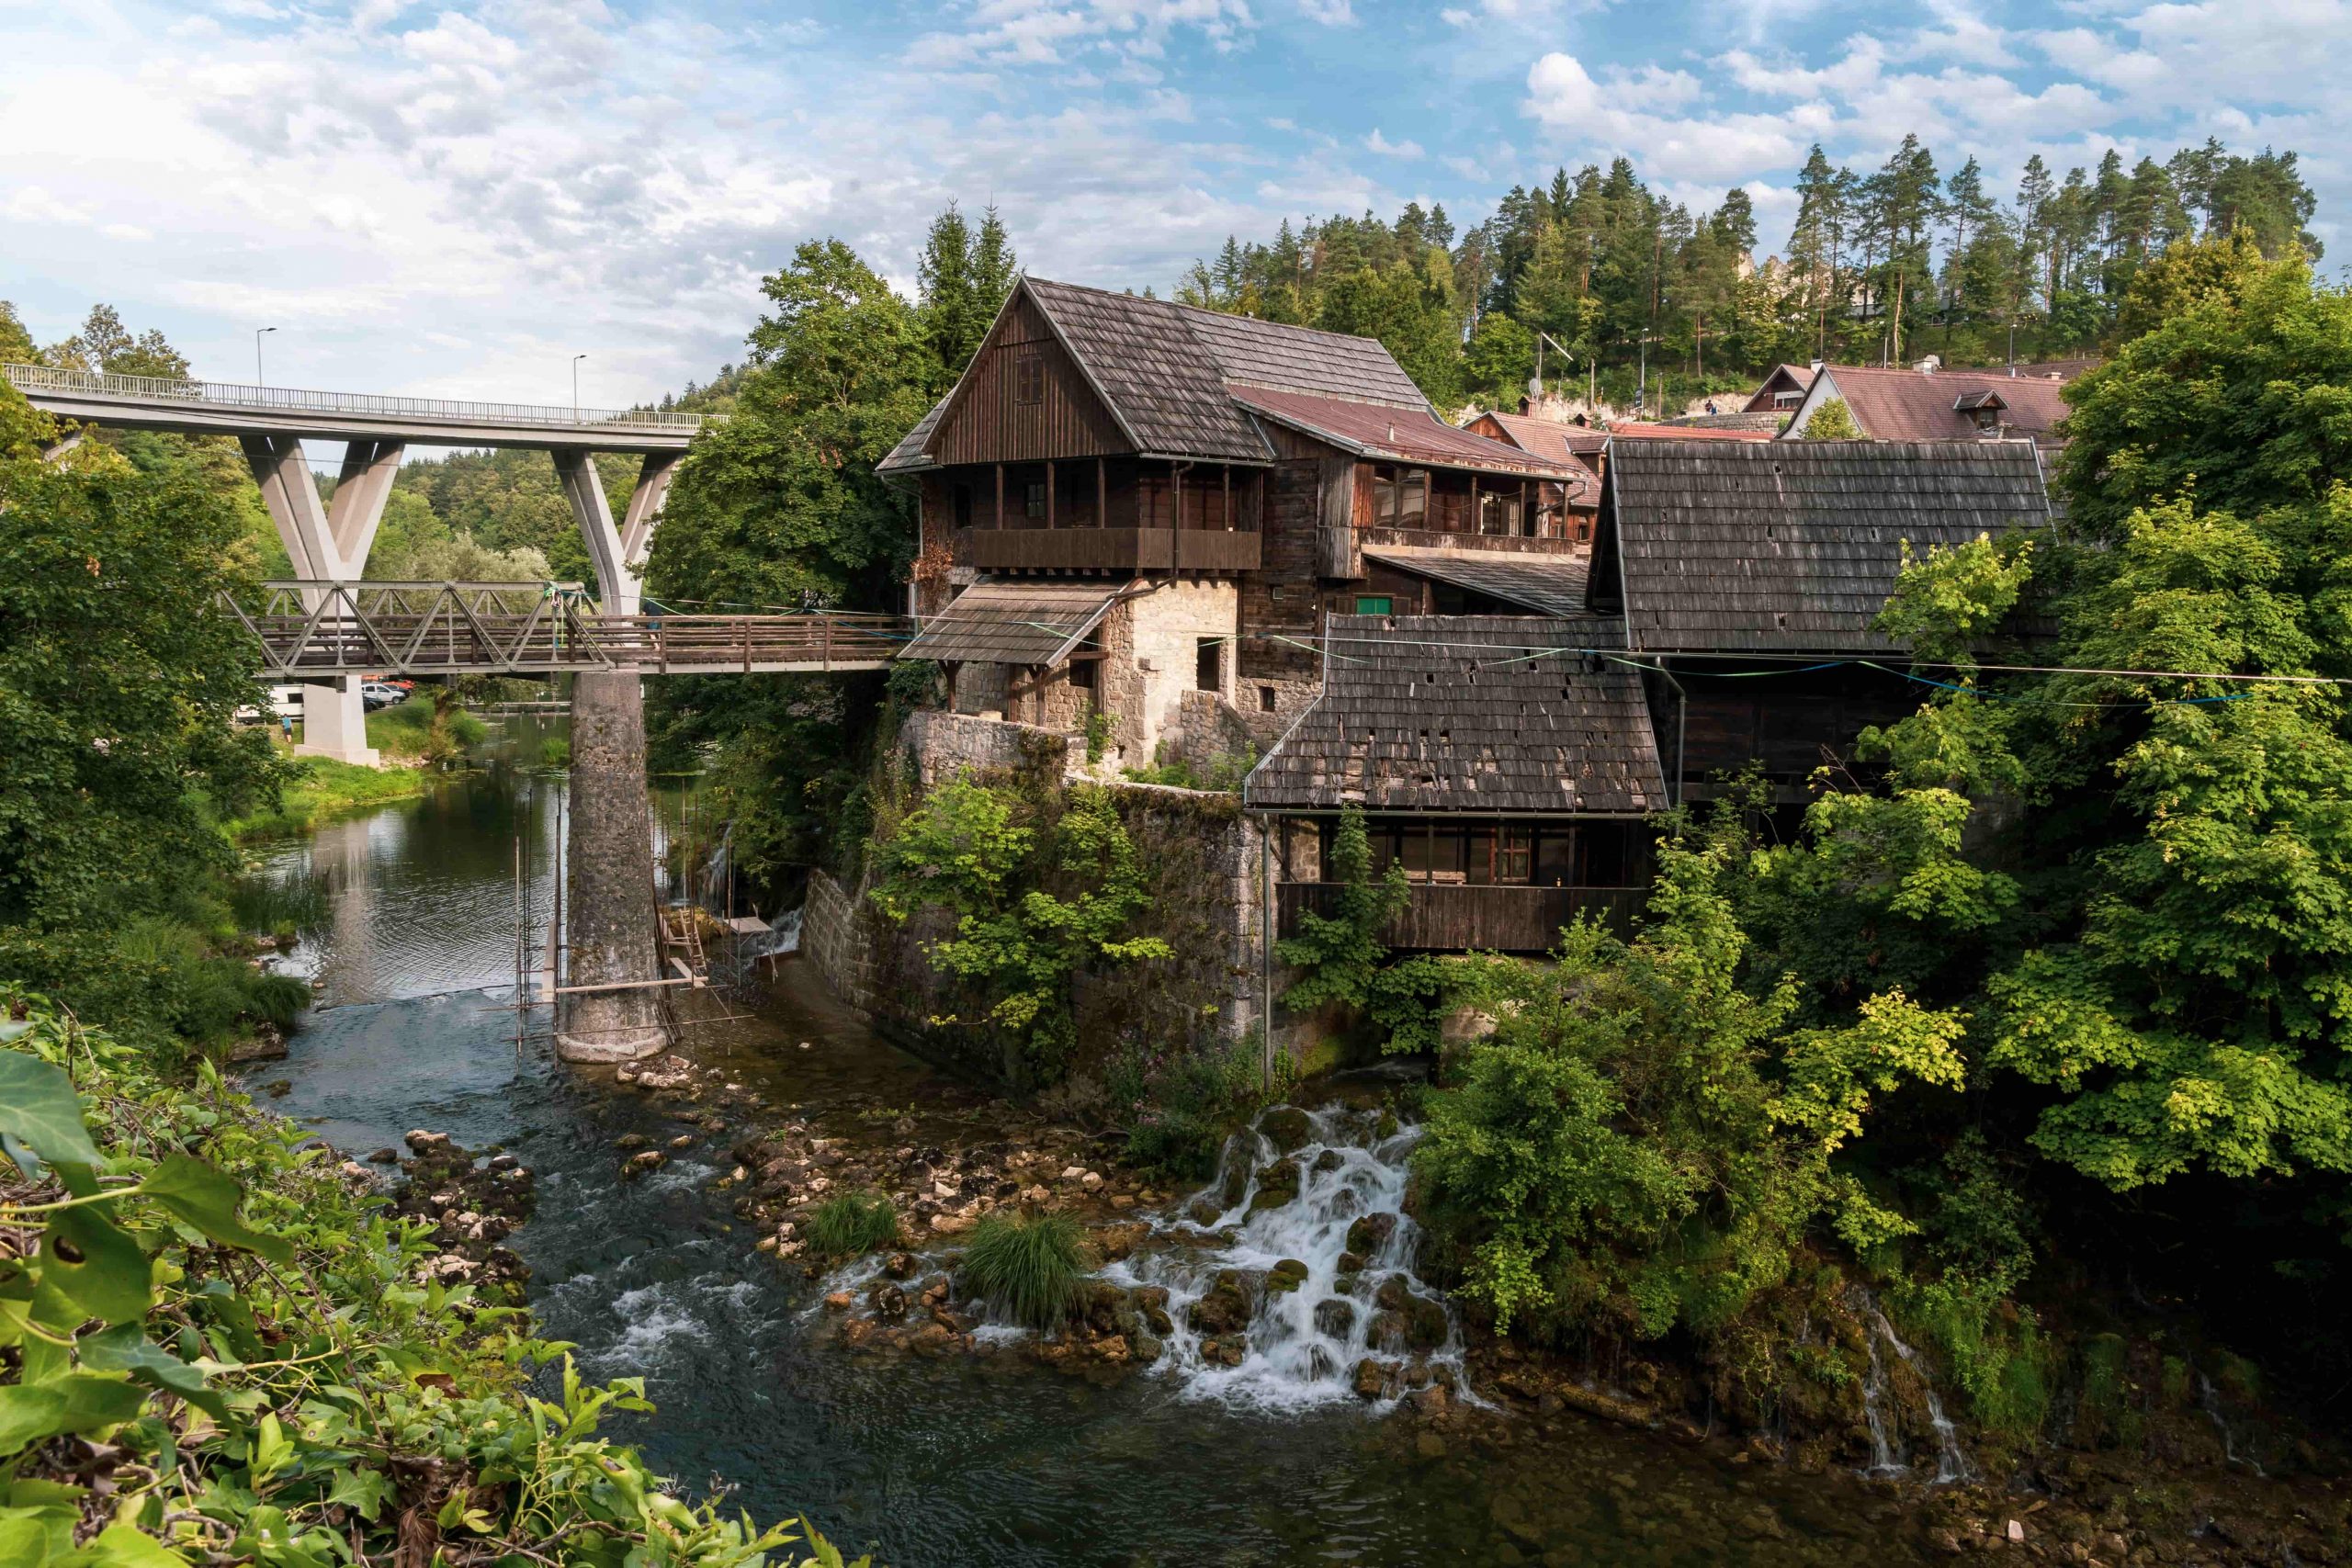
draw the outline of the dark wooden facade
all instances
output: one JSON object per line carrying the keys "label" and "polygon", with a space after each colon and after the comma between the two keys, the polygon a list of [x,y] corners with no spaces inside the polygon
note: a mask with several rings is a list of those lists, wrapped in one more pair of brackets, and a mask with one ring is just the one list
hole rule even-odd
{"label": "dark wooden facade", "polygon": [[1115,420],[1032,301],[1016,293],[942,415],[933,439],[932,456],[947,467],[1114,455],[1133,450]]}

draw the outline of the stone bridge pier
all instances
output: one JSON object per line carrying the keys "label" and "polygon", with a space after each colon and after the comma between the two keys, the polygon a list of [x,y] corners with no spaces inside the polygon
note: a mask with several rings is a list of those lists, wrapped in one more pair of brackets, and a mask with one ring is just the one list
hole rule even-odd
{"label": "stone bridge pier", "polygon": [[[555,1026],[560,1058],[583,1063],[623,1062],[657,1055],[672,1043],[661,989],[647,983],[662,979],[641,682],[634,671],[575,674],[571,702],[571,750],[565,938],[570,960]],[[641,596],[639,569],[676,458],[649,455],[629,505],[626,529],[616,525],[588,452],[557,450],[555,463],[596,571],[601,606],[606,614],[636,615]]]}

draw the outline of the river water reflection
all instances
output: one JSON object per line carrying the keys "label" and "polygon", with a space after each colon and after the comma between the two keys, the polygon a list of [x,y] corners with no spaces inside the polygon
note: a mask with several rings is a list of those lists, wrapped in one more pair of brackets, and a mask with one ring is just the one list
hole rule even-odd
{"label": "river water reflection", "polygon": [[[708,1181],[725,1168],[724,1136],[635,1183],[617,1180],[615,1139],[632,1132],[665,1139],[683,1127],[634,1092],[556,1063],[543,1042],[516,1046],[512,998],[517,840],[530,909],[548,911],[561,796],[555,778],[497,769],[458,776],[425,797],[337,821],[263,853],[260,875],[316,884],[324,912],[288,963],[326,982],[287,1060],[255,1074],[291,1085],[276,1105],[343,1149],[364,1153],[420,1126],[513,1151],[540,1173],[538,1213],[517,1235],[546,1333],[577,1343],[583,1368],[597,1376],[643,1375],[659,1411],[617,1429],[691,1492],[723,1492],[759,1518],[805,1513],[840,1544],[898,1568],[1032,1564],[1169,1565],[1502,1563],[1898,1563],[1914,1561],[1915,1525],[1881,1493],[1840,1477],[1809,1481],[1608,1427],[1571,1425],[1539,1441],[1531,1423],[1500,1424],[1501,1440],[1423,1431],[1347,1409],[1273,1416],[1178,1398],[1170,1382],[1142,1375],[1106,1388],[1042,1371],[1019,1357],[888,1361],[852,1355],[809,1331],[814,1284],[760,1253]],[[786,964],[751,1019],[693,1032],[692,1053],[770,1098],[849,1122],[863,1106],[949,1114],[974,1095],[883,1043],[831,1001],[804,965]]]}

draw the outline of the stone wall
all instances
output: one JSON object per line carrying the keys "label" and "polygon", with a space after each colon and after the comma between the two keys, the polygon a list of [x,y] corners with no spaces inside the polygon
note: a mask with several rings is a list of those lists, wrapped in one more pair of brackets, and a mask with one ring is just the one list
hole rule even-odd
{"label": "stone wall", "polygon": [[1201,642],[1216,639],[1220,694],[1229,696],[1233,689],[1238,607],[1237,592],[1231,581],[1170,581],[1115,607],[1105,622],[1102,705],[1114,717],[1114,742],[1123,765],[1138,766],[1153,763],[1161,741],[1181,727],[1183,695],[1196,689]]}
{"label": "stone wall", "polygon": [[1205,692],[1188,692],[1182,695],[1180,721],[1167,746],[1171,759],[1181,758],[1200,771],[1222,758],[1238,754],[1265,755],[1319,694],[1320,686],[1313,682],[1243,680],[1239,704]]}
{"label": "stone wall", "polygon": [[900,729],[900,753],[912,761],[916,781],[924,788],[964,773],[1014,772],[1043,781],[1057,780],[1068,771],[1072,751],[1082,755],[1082,739],[1033,726],[961,713],[922,710],[908,715]]}
{"label": "stone wall", "polygon": [[[1233,795],[1131,784],[1106,785],[1145,870],[1150,904],[1136,930],[1168,941],[1175,956],[1080,974],[1072,989],[1082,1060],[1108,1057],[1130,1042],[1165,1048],[1247,1036],[1262,1026],[1268,995],[1261,831]],[[971,1003],[925,959],[924,945],[946,934],[944,920],[920,916],[905,927],[891,926],[868,901],[865,886],[848,889],[820,873],[811,874],[801,951],[842,999],[864,1011],[882,1032],[916,1052],[956,1067],[1002,1078],[1013,1072],[986,1032],[935,1021]],[[1025,726],[928,712],[910,716],[899,739],[914,778],[926,787],[964,772],[1030,770],[1035,780],[1083,757],[1079,742]],[[1276,1042],[1292,1050],[1314,1043],[1314,1029],[1278,1018]],[[1295,976],[1278,971],[1272,979],[1277,997]]]}

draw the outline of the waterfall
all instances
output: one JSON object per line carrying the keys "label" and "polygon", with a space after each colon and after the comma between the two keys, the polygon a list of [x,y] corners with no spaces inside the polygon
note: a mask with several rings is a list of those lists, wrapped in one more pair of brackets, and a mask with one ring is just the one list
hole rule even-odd
{"label": "waterfall", "polygon": [[1954,1423],[1950,1419],[1936,1391],[1928,1365],[1898,1335],[1870,1292],[1857,1286],[1856,1297],[1869,1325],[1870,1369],[1863,1385],[1864,1412],[1872,1444],[1872,1463],[1861,1473],[1877,1478],[1908,1473],[1902,1450],[1890,1439],[1885,1406],[1886,1375],[1879,1347],[1882,1341],[1918,1375],[1938,1450],[1937,1470],[1931,1483],[1945,1484],[1972,1478],[1974,1473],[1960,1446]]}
{"label": "waterfall", "polygon": [[2237,1453],[2233,1434],[2222,1407],[2218,1391],[2210,1376],[2199,1371],[2198,1374],[2200,1395],[2200,1406],[2222,1439],[2225,1463],[2247,1465],[2258,1476],[2267,1476],[2267,1472],[2257,1460]]}
{"label": "waterfall", "polygon": [[1178,1380],[1186,1395],[1277,1408],[1370,1399],[1385,1404],[1419,1387],[1435,1385],[1469,1398],[1460,1327],[1444,1298],[1412,1273],[1419,1227],[1403,1210],[1409,1153],[1421,1134],[1413,1126],[1383,1125],[1382,1114],[1332,1105],[1315,1111],[1279,1106],[1227,1142],[1216,1179],[1174,1212],[1153,1218],[1153,1242],[1102,1275],[1125,1288],[1164,1288],[1170,1329],[1156,1373]]}

